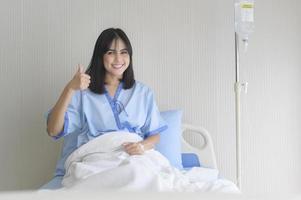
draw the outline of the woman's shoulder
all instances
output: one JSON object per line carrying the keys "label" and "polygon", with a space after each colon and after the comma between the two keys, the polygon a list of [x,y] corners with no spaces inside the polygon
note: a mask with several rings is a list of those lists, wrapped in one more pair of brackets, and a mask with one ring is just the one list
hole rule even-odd
{"label": "woman's shoulder", "polygon": [[136,94],[143,95],[145,97],[147,97],[153,94],[153,90],[147,85],[139,81],[135,81],[135,83],[134,87],[133,87]]}
{"label": "woman's shoulder", "polygon": [[138,89],[140,91],[151,92],[152,91],[150,87],[149,86],[145,84],[140,81],[135,81],[135,86],[134,84],[135,89]]}

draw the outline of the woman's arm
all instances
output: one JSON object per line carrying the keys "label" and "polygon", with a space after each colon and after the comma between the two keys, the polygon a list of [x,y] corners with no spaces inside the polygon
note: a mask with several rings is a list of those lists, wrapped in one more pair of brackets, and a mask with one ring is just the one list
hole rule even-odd
{"label": "woman's arm", "polygon": [[57,102],[49,115],[47,123],[47,131],[50,136],[55,136],[59,134],[63,129],[65,112],[67,111],[68,106],[71,101],[73,95],[76,90],[82,90],[88,88],[88,87],[90,83],[90,76],[84,73],[83,68],[82,66],[78,66],[78,69],[72,80],[67,84]]}
{"label": "woman's arm", "polygon": [[160,134],[156,134],[148,137],[144,140],[140,142],[134,143],[125,143],[124,145],[124,149],[128,154],[133,155],[141,155],[145,152],[144,151],[154,148],[156,143],[158,143],[160,139]]}
{"label": "woman's arm", "polygon": [[74,93],[74,89],[73,91],[68,84],[64,89],[62,93],[54,107],[49,115],[47,123],[47,131],[50,136],[55,136],[59,134],[62,130],[64,125],[64,116],[68,106],[71,100]]}

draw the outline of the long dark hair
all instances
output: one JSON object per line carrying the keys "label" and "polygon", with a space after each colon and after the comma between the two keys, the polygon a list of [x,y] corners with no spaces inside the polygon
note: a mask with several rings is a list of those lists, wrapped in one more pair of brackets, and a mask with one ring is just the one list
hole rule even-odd
{"label": "long dark hair", "polygon": [[129,54],[130,60],[128,68],[124,71],[122,79],[124,89],[128,89],[132,87],[135,82],[133,69],[132,64],[132,47],[130,42],[127,36],[124,31],[118,28],[110,28],[103,31],[99,36],[95,44],[93,55],[91,59],[90,63],[86,72],[91,78],[91,82],[88,88],[93,92],[99,94],[103,94],[105,91],[105,76],[106,72],[103,61],[104,54],[108,51],[112,43],[116,39],[121,39],[125,44]]}

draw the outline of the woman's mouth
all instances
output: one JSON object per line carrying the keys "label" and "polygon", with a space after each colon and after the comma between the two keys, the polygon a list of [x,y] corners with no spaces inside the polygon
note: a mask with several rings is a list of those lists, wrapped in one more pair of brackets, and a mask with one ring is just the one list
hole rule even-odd
{"label": "woman's mouth", "polygon": [[114,64],[111,66],[115,69],[119,69],[123,67],[125,65],[123,64]]}

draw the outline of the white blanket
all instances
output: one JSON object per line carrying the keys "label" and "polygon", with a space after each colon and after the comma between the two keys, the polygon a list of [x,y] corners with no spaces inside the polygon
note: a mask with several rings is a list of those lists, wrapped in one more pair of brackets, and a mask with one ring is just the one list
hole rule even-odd
{"label": "white blanket", "polygon": [[142,140],[138,135],[126,132],[111,132],[98,137],[90,141],[73,152],[68,158],[65,163],[66,173],[63,179],[62,184],[65,189],[115,189],[129,191],[192,191],[215,192],[229,192],[234,193],[239,192],[235,184],[230,181],[223,179],[218,179],[218,171],[214,169],[195,167],[188,171],[181,171],[171,166],[167,159],[157,151],[153,150],[148,150],[142,155],[138,155],[130,156],[124,152],[121,146],[123,142],[136,142]]}

